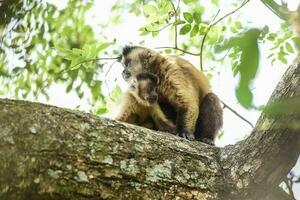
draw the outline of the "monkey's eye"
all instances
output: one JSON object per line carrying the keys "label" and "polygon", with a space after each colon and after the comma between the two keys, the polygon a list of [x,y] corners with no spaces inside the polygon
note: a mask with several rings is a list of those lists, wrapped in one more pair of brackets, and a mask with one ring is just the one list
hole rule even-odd
{"label": "monkey's eye", "polygon": [[136,87],[133,83],[131,86],[130,84],[130,88],[135,89],[136,89]]}
{"label": "monkey's eye", "polygon": [[149,88],[149,92],[155,91],[155,87],[151,86],[149,86],[148,90]]}
{"label": "monkey's eye", "polygon": [[126,60],[125,63],[124,63],[126,68],[131,67],[132,63],[132,61],[130,60]]}

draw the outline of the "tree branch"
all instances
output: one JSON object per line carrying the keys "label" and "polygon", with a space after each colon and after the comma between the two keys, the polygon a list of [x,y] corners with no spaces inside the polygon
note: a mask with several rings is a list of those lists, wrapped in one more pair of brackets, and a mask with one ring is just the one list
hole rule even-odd
{"label": "tree branch", "polygon": [[[248,138],[238,143],[233,147],[229,146],[222,150],[221,157],[221,162],[224,161],[224,168],[230,170],[230,173],[235,177],[233,181],[239,185],[239,193],[247,193],[251,195],[247,189],[252,188],[252,192],[256,189],[260,188],[261,192],[270,186],[274,188],[278,186],[285,178],[291,169],[295,164],[300,153],[300,137],[299,130],[291,128],[286,125],[292,121],[300,120],[299,113],[293,113],[275,117],[263,112],[251,134]],[[286,72],[278,84],[271,97],[269,102],[277,101],[298,96],[300,95],[300,57],[298,57]],[[235,165],[240,166],[237,168],[230,168]],[[239,162],[240,159],[244,159],[243,161]],[[257,177],[254,181],[253,177]]]}

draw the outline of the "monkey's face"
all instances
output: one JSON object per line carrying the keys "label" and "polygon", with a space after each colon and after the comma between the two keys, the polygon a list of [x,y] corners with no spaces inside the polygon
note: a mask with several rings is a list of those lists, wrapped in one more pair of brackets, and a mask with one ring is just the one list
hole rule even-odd
{"label": "monkey's face", "polygon": [[125,46],[123,49],[122,55],[120,56],[120,60],[119,60],[124,67],[124,69],[122,73],[124,80],[129,81],[130,78],[135,76],[140,73],[145,72],[151,72],[151,67],[155,59],[156,52],[146,48],[135,46]]}
{"label": "monkey's face", "polygon": [[135,96],[139,101],[145,105],[149,106],[154,103],[157,102],[158,98],[157,89],[158,79],[155,75],[148,73],[141,73],[137,75],[132,82],[131,87]]}

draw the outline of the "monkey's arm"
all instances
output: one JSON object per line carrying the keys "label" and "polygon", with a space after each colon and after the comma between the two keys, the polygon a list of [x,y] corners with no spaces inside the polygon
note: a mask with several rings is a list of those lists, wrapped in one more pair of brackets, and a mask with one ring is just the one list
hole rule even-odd
{"label": "monkey's arm", "polygon": [[125,93],[122,98],[121,103],[119,107],[119,111],[117,115],[113,118],[116,120],[133,124],[137,124],[138,122],[138,118],[139,118],[136,111],[135,102],[134,100],[129,94]]}
{"label": "monkey's arm", "polygon": [[176,134],[176,126],[168,119],[167,118],[163,112],[160,107],[156,102],[152,107],[153,109],[151,111],[151,116],[155,124],[158,129],[158,130],[163,131],[169,132],[175,134]]}

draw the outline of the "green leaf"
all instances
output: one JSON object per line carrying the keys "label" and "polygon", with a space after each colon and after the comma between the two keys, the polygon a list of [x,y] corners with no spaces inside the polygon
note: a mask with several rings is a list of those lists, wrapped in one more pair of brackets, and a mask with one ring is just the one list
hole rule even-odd
{"label": "green leaf", "polygon": [[184,3],[187,4],[194,2],[196,2],[196,0],[183,0]]}
{"label": "green leaf", "polygon": [[242,24],[238,21],[236,21],[235,24],[235,28],[238,29],[242,29],[243,28]]}
{"label": "green leaf", "polygon": [[190,37],[194,37],[196,34],[197,36],[197,34],[199,30],[199,26],[197,25],[195,25],[192,29],[190,33]]}
{"label": "green leaf", "polygon": [[182,20],[178,20],[173,24],[176,25],[182,24],[186,23],[186,22]]}
{"label": "green leaf", "polygon": [[56,47],[57,52],[58,50],[58,55],[63,56],[61,57],[65,57],[71,54],[72,56],[73,54],[73,52],[69,49],[58,47]]}
{"label": "green leaf", "polygon": [[107,42],[109,43],[104,43],[100,44],[97,48],[98,53],[99,52],[105,49],[111,45],[115,43],[116,42]]}
{"label": "green leaf", "polygon": [[211,1],[214,5],[218,5],[219,4],[219,0],[211,0]]}
{"label": "green leaf", "polygon": [[270,33],[267,38],[269,41],[274,41],[277,35],[274,33]]}
{"label": "green leaf", "polygon": [[183,13],[184,18],[187,22],[192,23],[193,21],[193,17],[190,13],[186,12]]}
{"label": "green leaf", "polygon": [[[258,39],[261,33],[260,29],[250,29],[245,32],[237,37],[233,37],[222,45],[214,47],[216,52],[225,51],[233,48],[238,50],[239,48],[241,54],[236,56],[240,59],[236,67],[237,68],[233,67],[233,73],[236,74],[238,73],[240,76],[239,84],[236,90],[236,95],[238,100],[244,107],[249,108],[252,106],[252,102],[253,96],[250,87],[252,81],[255,77],[257,73],[259,64],[259,56]],[[235,61],[234,64],[235,66]]]}
{"label": "green leaf", "polygon": [[247,108],[251,108],[253,97],[253,96],[249,88],[250,87],[245,87],[241,85],[240,84],[236,90],[236,94],[237,98],[241,104]]}
{"label": "green leaf", "polygon": [[266,24],[262,30],[261,34],[261,38],[264,38],[269,32],[269,28]]}
{"label": "green leaf", "polygon": [[82,49],[74,48],[72,48],[72,53],[75,55],[82,55],[83,51]]}
{"label": "green leaf", "polygon": [[295,45],[300,52],[300,37],[293,37],[292,39]]}
{"label": "green leaf", "polygon": [[237,32],[236,28],[232,27],[230,27],[231,32],[233,33],[237,33],[238,31]]}
{"label": "green leaf", "polygon": [[191,29],[191,25],[189,24],[184,25],[180,30],[179,33],[180,35],[184,35],[188,33]]}
{"label": "green leaf", "polygon": [[200,24],[201,22],[201,14],[198,12],[194,12],[193,17],[196,24]]}
{"label": "green leaf", "polygon": [[145,15],[151,15],[152,13],[156,13],[157,12],[157,8],[154,6],[149,4],[145,4],[147,5],[144,5],[143,10]]}
{"label": "green leaf", "polygon": [[162,14],[168,13],[172,8],[172,3],[171,5],[170,1],[167,1],[166,5],[162,8]]}
{"label": "green leaf", "polygon": [[287,59],[286,59],[284,54],[280,53],[279,52],[278,58],[283,64],[287,64],[288,63]]}
{"label": "green leaf", "polygon": [[287,42],[286,41],[285,46],[287,51],[291,53],[294,53],[294,50],[292,46]]}
{"label": "green leaf", "polygon": [[117,85],[112,92],[110,96],[110,97],[112,101],[116,101],[121,94],[122,91],[121,88]]}
{"label": "green leaf", "polygon": [[100,115],[107,113],[108,111],[107,107],[103,106],[102,106],[98,108],[97,109],[95,112],[95,114]]}
{"label": "green leaf", "polygon": [[168,54],[170,54],[171,53],[171,49],[165,49],[165,53]]}
{"label": "green leaf", "polygon": [[69,83],[66,89],[66,93],[69,93],[71,90],[73,86],[73,82],[74,84],[73,80],[70,84]]}

